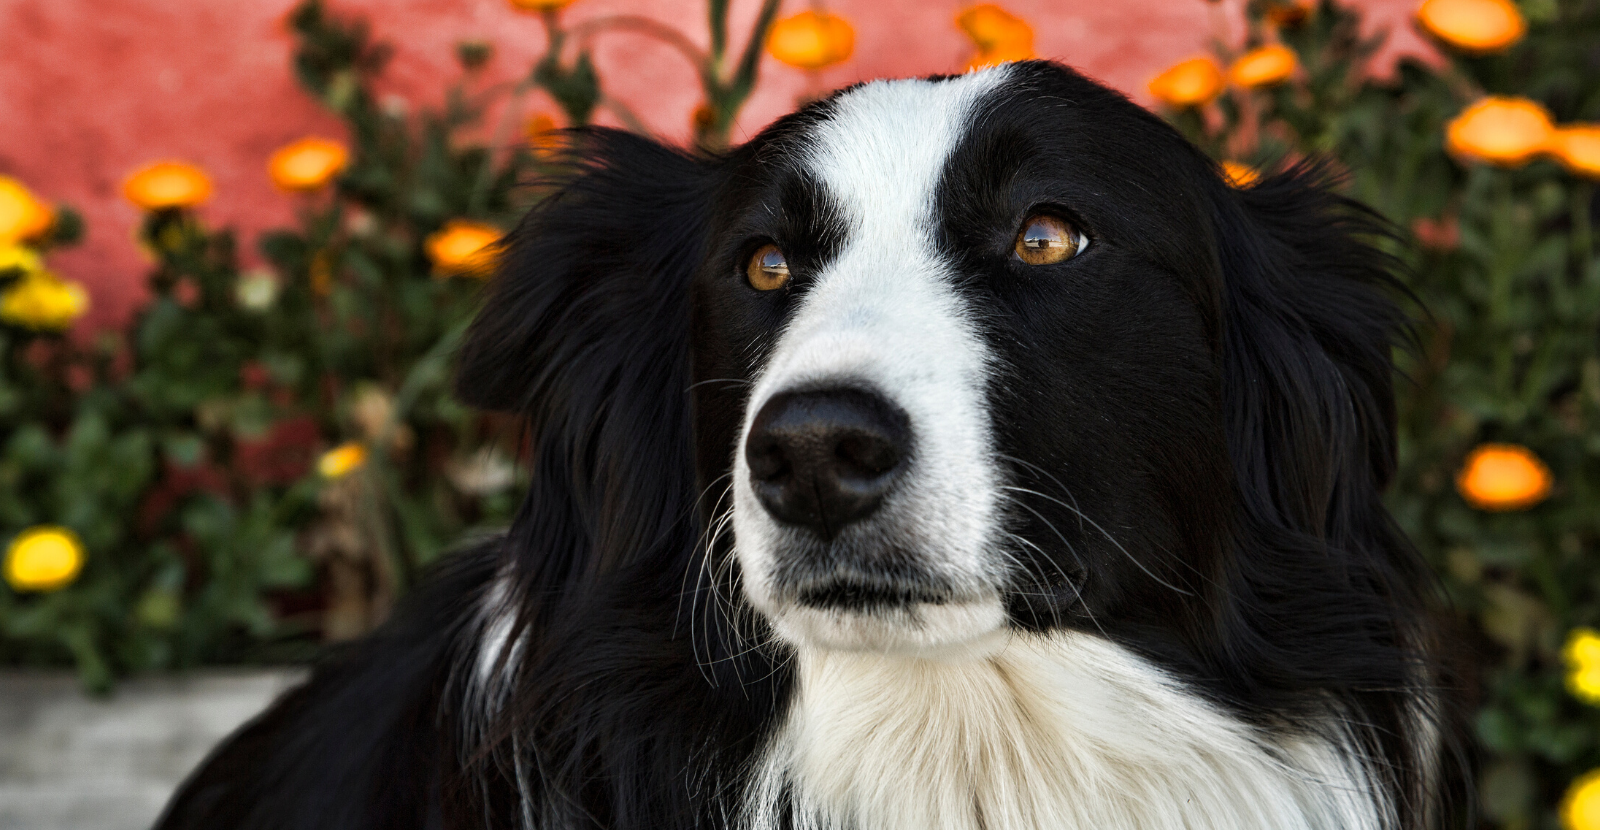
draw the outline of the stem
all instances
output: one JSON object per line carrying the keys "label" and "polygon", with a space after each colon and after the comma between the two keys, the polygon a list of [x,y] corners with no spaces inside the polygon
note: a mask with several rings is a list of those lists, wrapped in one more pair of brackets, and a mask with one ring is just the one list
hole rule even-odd
{"label": "stem", "polygon": [[710,57],[679,31],[648,17],[636,15],[615,15],[586,21],[574,27],[569,33],[572,38],[578,41],[580,50],[587,46],[591,39],[606,30],[620,30],[631,31],[651,37],[672,47],[697,67],[705,65]]}
{"label": "stem", "polygon": [[475,214],[486,210],[488,194],[492,183],[496,159],[507,142],[508,133],[515,116],[519,113],[521,101],[535,84],[531,78],[525,78],[514,87],[497,124],[483,163],[480,168],[468,201],[468,214]]}

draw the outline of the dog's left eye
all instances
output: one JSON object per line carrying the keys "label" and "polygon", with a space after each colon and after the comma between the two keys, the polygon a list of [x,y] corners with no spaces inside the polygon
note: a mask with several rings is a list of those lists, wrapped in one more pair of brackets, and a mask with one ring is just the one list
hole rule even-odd
{"label": "dog's left eye", "polygon": [[1069,222],[1051,214],[1036,214],[1025,220],[1015,240],[1014,251],[1018,259],[1029,265],[1045,265],[1058,263],[1071,258],[1082,252],[1088,245],[1088,238]]}
{"label": "dog's left eye", "polygon": [[771,291],[782,287],[788,283],[790,275],[789,268],[785,255],[776,245],[768,244],[753,252],[746,266],[746,277],[751,286],[760,291]]}

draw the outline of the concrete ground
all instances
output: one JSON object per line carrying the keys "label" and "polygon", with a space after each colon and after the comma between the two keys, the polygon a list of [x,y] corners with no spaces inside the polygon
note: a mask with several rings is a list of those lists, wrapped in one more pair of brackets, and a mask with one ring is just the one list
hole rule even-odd
{"label": "concrete ground", "polygon": [[69,673],[0,672],[0,828],[7,830],[144,830],[155,820],[173,788],[216,742],[257,712],[303,675],[295,670],[203,671],[179,678],[150,678],[125,681],[108,698],[87,697]]}

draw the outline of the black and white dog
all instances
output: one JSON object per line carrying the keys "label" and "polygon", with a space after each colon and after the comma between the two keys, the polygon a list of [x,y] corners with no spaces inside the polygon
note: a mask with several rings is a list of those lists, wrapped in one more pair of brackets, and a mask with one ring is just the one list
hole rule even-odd
{"label": "black and white dog", "polygon": [[531,492],[506,536],[454,557],[378,635],[336,657],[217,751],[173,799],[161,828],[729,828],[733,830],[1370,829],[1426,826],[1439,820],[1450,736],[1422,600],[1429,578],[1379,502],[1395,464],[1391,344],[1405,329],[1376,217],[1329,191],[1315,168],[1299,168],[1243,190],[1228,187],[1213,163],[1152,114],[1064,67],[1031,61],[959,76],[859,84],[784,118],[723,158],[696,158],[620,132],[579,133],[576,169],[512,236],[500,275],[459,359],[459,393],[471,403],[525,414],[534,446]]}

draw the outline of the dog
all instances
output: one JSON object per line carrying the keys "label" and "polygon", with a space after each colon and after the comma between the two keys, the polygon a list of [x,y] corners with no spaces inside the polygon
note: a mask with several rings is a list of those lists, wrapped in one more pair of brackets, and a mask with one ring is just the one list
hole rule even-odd
{"label": "dog", "polygon": [[1123,96],[1055,63],[1031,61],[950,76],[862,83],[805,106],[721,157],[689,154],[602,128],[574,133],[571,170],[509,237],[490,293],[459,354],[457,389],[467,403],[525,416],[532,449],[528,496],[506,534],[452,556],[376,635],[339,653],[213,753],[171,800],[160,828],[727,828],[731,830],[1177,830],[1377,830],[1431,826],[1446,813],[1453,731],[1428,604],[1430,577],[1379,499],[1396,466],[1392,351],[1410,329],[1381,218],[1333,192],[1325,169],[1305,163],[1241,189],[1176,131]]}

